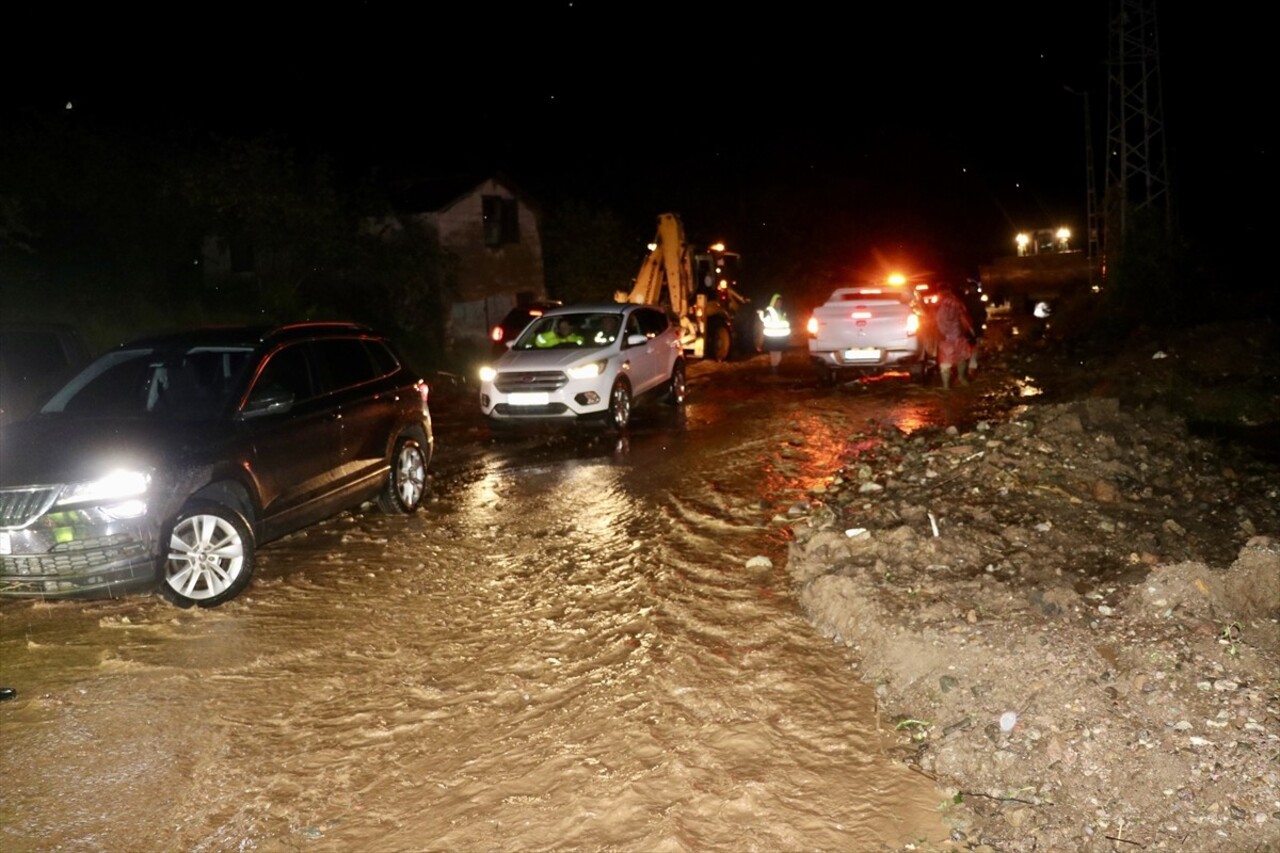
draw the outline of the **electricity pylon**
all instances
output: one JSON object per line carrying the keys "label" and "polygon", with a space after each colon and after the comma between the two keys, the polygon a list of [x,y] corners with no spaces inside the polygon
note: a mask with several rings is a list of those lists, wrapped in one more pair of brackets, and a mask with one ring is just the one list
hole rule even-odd
{"label": "electricity pylon", "polygon": [[1108,83],[1108,123],[1103,247],[1111,264],[1119,257],[1138,214],[1148,211],[1162,218],[1167,235],[1173,235],[1174,213],[1170,191],[1166,137],[1164,124],[1155,0],[1112,0],[1109,32]]}

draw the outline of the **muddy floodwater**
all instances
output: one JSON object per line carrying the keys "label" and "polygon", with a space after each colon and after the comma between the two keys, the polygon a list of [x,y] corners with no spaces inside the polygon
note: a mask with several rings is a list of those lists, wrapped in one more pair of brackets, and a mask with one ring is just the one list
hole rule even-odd
{"label": "muddy floodwater", "polygon": [[794,351],[775,375],[764,356],[736,365],[694,365],[686,412],[642,408],[626,441],[553,431],[500,438],[441,403],[431,502],[414,518],[352,512],[263,548],[249,592],[217,610],[180,610],[153,596],[102,602],[0,602],[0,685],[16,688],[18,697],[0,705],[0,848],[9,851],[377,851],[561,849],[663,851],[896,850],[917,841],[945,839],[940,788],[888,755],[893,734],[846,648],[820,636],[795,604],[786,567],[787,515],[854,450],[845,439],[874,418],[908,431],[967,415],[957,398],[895,378],[861,388],[818,388]]}

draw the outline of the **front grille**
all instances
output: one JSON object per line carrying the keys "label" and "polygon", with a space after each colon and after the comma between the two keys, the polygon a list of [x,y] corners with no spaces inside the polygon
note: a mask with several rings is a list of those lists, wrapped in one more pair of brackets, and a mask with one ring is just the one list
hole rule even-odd
{"label": "front grille", "polygon": [[554,403],[543,406],[513,406],[506,404],[499,404],[494,407],[494,412],[499,415],[514,417],[541,417],[562,416],[570,411],[564,403]]}
{"label": "front grille", "polygon": [[121,533],[113,535],[60,543],[42,555],[0,555],[0,577],[66,577],[86,575],[109,566],[147,556],[148,552],[143,543],[133,535]]}
{"label": "front grille", "polygon": [[508,393],[526,391],[554,391],[564,386],[567,382],[567,378],[562,371],[523,371],[521,372],[504,372],[499,374],[495,382],[495,386],[501,393]]}
{"label": "front grille", "polygon": [[32,523],[47,511],[56,498],[60,490],[60,486],[35,486],[0,490],[0,529],[20,529]]}

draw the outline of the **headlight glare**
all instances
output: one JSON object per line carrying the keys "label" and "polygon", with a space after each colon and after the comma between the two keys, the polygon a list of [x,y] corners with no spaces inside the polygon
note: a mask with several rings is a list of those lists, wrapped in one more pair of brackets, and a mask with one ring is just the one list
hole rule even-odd
{"label": "headlight glare", "polygon": [[496,378],[497,372],[493,367],[486,365],[479,368],[479,377],[482,382],[491,382]]}
{"label": "headlight glare", "polygon": [[572,379],[589,379],[601,375],[604,371],[607,361],[602,359],[585,364],[572,367],[566,370],[567,375]]}
{"label": "headlight glare", "polygon": [[149,487],[150,475],[140,471],[121,470],[113,472],[95,480],[71,484],[65,487],[57,501],[58,505],[88,503],[111,503],[144,495]]}

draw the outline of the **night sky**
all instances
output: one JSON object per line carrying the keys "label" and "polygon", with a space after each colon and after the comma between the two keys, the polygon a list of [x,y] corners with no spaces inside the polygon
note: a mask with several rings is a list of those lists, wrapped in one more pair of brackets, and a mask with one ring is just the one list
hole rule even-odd
{"label": "night sky", "polygon": [[[1085,215],[1083,100],[1063,87],[1090,93],[1097,178],[1102,180],[1107,111],[1108,4],[952,4],[886,8],[803,3],[771,4],[750,11],[738,4],[565,2],[467,5],[335,2],[286,19],[267,5],[219,4],[172,19],[154,11],[131,21],[112,13],[33,13],[22,29],[46,48],[19,62],[7,51],[4,121],[73,105],[78,120],[165,132],[181,126],[234,134],[277,132],[300,150],[329,152],[347,172],[393,179],[477,170],[504,172],[539,198],[590,197],[647,221],[663,210],[682,211],[692,232],[719,232],[764,251],[771,234],[808,216],[833,222],[833,240],[847,239],[851,266],[872,254],[944,245],[954,257],[930,262],[968,266],[1006,250],[1016,229],[1069,223],[1082,231]],[[1188,228],[1213,240],[1249,214],[1233,208],[1275,181],[1264,114],[1261,26],[1207,19],[1198,12],[1165,4],[1159,11],[1165,118],[1181,217]]]}

